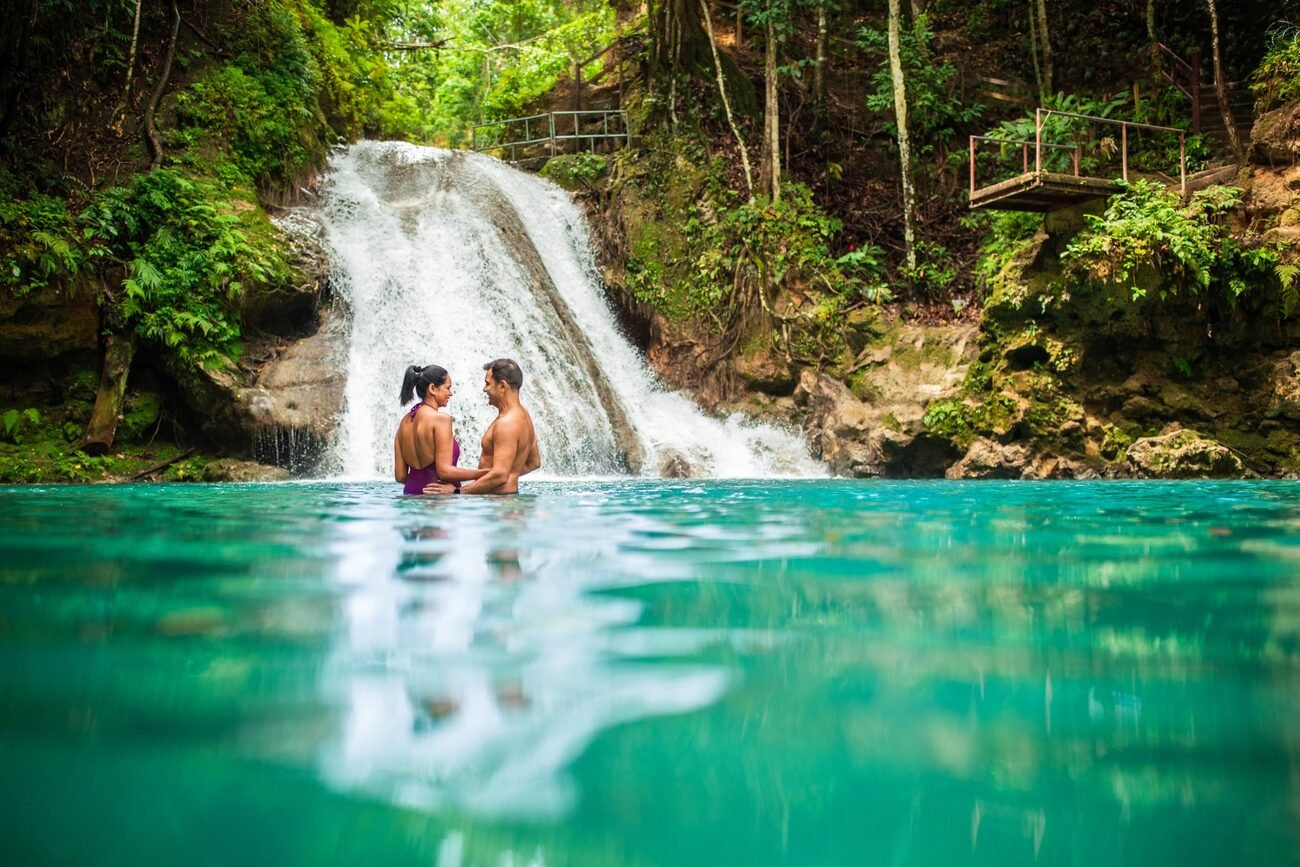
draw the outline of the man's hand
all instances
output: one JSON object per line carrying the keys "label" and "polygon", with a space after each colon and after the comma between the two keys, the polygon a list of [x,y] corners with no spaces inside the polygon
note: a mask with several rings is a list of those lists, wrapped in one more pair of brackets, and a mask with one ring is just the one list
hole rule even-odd
{"label": "man's hand", "polygon": [[452,494],[455,490],[455,486],[450,483],[434,482],[426,486],[423,490],[423,494]]}

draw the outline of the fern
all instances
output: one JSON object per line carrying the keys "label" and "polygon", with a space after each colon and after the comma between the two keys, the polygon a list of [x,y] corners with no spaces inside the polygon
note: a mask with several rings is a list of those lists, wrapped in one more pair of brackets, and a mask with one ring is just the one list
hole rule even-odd
{"label": "fern", "polygon": [[1274,264],[1274,274],[1278,279],[1281,291],[1280,295],[1283,317],[1289,317],[1300,305],[1300,286],[1297,282],[1297,277],[1300,273],[1300,265],[1293,263],[1280,263]]}

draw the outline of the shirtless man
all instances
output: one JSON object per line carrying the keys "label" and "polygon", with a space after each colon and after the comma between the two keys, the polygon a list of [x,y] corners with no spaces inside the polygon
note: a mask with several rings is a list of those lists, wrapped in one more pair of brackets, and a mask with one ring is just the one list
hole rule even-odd
{"label": "shirtless man", "polygon": [[[485,375],[483,391],[488,397],[489,404],[498,410],[498,416],[487,429],[482,439],[479,469],[488,471],[481,478],[462,488],[464,494],[518,494],[518,478],[542,466],[532,418],[520,402],[519,393],[523,378],[519,365],[511,359],[498,359],[484,365]],[[428,493],[442,492],[436,485],[429,485]]]}

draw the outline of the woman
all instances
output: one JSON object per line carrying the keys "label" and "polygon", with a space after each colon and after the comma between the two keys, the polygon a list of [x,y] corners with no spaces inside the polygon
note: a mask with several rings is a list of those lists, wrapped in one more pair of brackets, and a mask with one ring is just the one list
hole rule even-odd
{"label": "woman", "polygon": [[398,399],[405,405],[417,394],[421,400],[401,419],[395,438],[395,481],[404,483],[404,494],[422,494],[429,484],[442,484],[444,493],[459,493],[459,482],[476,480],[486,474],[487,470],[457,468],[460,448],[452,433],[452,418],[439,410],[449,402],[453,394],[451,377],[445,369],[437,365],[407,367]]}

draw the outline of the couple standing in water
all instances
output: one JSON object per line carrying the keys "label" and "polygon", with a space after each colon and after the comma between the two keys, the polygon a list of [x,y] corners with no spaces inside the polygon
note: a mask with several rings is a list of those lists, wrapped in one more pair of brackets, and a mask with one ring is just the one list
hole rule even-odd
{"label": "couple standing in water", "polygon": [[403,483],[405,494],[517,494],[519,477],[540,468],[541,458],[531,417],[518,398],[524,377],[517,363],[509,359],[497,359],[484,365],[485,374],[483,391],[499,414],[483,435],[478,469],[457,468],[461,448],[452,433],[452,418],[440,411],[452,399],[453,387],[449,372],[437,365],[407,367],[399,398],[404,405],[417,395],[421,400],[401,419],[395,438],[395,481]]}

